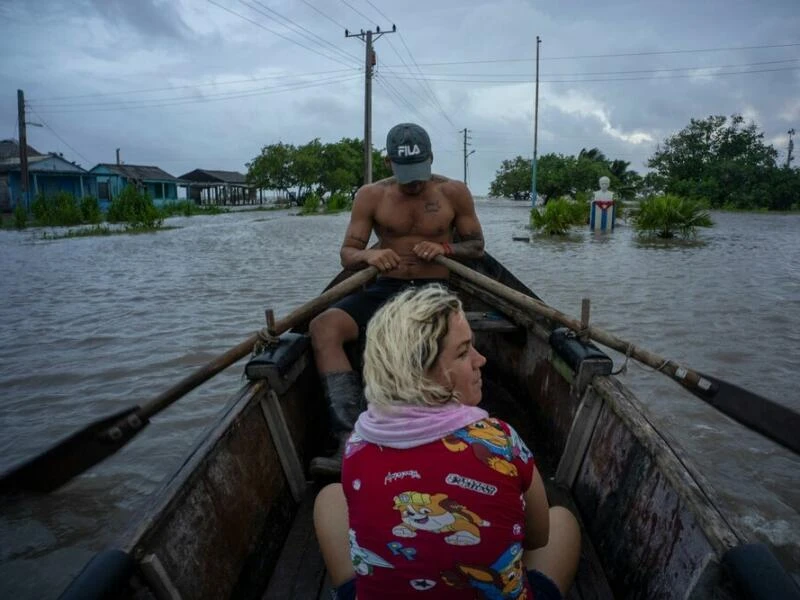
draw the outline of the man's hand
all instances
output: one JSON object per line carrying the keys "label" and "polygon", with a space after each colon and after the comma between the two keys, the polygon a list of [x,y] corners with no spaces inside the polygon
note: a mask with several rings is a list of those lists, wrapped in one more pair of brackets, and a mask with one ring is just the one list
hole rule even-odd
{"label": "man's hand", "polygon": [[435,242],[423,241],[415,245],[412,250],[416,256],[426,261],[431,261],[437,256],[446,254],[445,247],[441,244]]}
{"label": "man's hand", "polygon": [[398,267],[400,263],[400,257],[393,249],[376,249],[374,250],[370,250],[366,260],[367,264],[375,267],[382,273],[388,272]]}

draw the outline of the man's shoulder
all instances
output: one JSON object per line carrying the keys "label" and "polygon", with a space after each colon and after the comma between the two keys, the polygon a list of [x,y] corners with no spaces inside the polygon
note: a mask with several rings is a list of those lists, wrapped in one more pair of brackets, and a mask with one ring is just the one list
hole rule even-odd
{"label": "man's shoulder", "polygon": [[385,189],[397,185],[397,180],[395,176],[390,176],[369,184],[364,185],[363,187],[366,188]]}
{"label": "man's shoulder", "polygon": [[432,180],[435,184],[436,188],[449,199],[456,202],[463,202],[466,200],[471,199],[471,195],[467,186],[462,181],[445,177],[440,175],[433,175]]}
{"label": "man's shoulder", "polygon": [[396,183],[394,176],[371,183],[362,185],[358,190],[356,195],[356,199],[362,202],[373,202],[380,199],[389,192]]}

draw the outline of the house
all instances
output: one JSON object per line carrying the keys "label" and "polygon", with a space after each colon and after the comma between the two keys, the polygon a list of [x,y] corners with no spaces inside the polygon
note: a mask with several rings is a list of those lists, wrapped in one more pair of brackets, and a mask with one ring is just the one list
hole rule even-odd
{"label": "house", "polygon": [[155,166],[145,166],[122,163],[101,163],[92,168],[90,172],[96,176],[97,182],[97,198],[104,209],[112,199],[118,196],[127,185],[133,185],[142,191],[148,192],[155,205],[159,206],[178,201],[177,188],[179,183],[178,179]]}
{"label": "house", "polygon": [[223,171],[217,170],[195,169],[195,170],[180,176],[181,186],[186,187],[186,197],[198,204],[233,205],[263,203],[264,199],[261,194],[262,190],[258,190],[247,182],[245,175],[235,171]]}
{"label": "house", "polygon": [[[78,165],[65,159],[61,154],[55,153],[42,154],[28,144],[27,148],[28,164],[28,206],[39,195],[51,196],[61,192],[71,193],[76,199],[95,194],[95,179],[93,175]],[[8,139],[0,141],[0,211],[12,211],[22,197],[21,185],[22,179],[19,152],[19,143],[15,140]]]}

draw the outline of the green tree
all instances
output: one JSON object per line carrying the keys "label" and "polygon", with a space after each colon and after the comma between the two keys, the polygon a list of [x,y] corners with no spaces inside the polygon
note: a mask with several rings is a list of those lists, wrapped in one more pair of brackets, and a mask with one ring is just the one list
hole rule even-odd
{"label": "green tree", "polygon": [[742,115],[734,115],[729,118],[722,116],[711,116],[705,119],[691,119],[690,124],[660,145],[648,162],[648,166],[655,171],[649,182],[655,189],[694,200],[706,201],[711,207],[751,208],[772,205],[772,181],[781,176],[776,164],[777,152],[772,146],[764,143],[764,135],[753,122],[746,124]]}
{"label": "green tree", "polygon": [[293,145],[280,142],[263,147],[261,153],[245,166],[248,166],[247,181],[257,187],[288,192],[296,183],[295,177],[292,166],[297,149]]}
{"label": "green tree", "polygon": [[316,138],[310,142],[295,149],[289,169],[293,175],[292,179],[297,187],[297,199],[303,199],[310,192],[315,185],[318,185],[323,169],[323,147],[318,138]]}
{"label": "green tree", "polygon": [[319,175],[320,194],[327,192],[335,194],[340,192],[352,196],[360,184],[361,180],[360,170],[362,161],[362,157],[359,151],[360,140],[353,140],[344,137],[340,142],[325,144],[322,149],[322,170]]}
{"label": "green tree", "polygon": [[512,198],[515,200],[530,200],[532,175],[531,170],[531,160],[518,155],[513,159],[503,161],[500,168],[496,173],[495,178],[490,186],[490,195],[496,197],[501,197]]}
{"label": "green tree", "polygon": [[390,166],[386,164],[385,157],[381,155],[380,151],[373,149],[372,154],[372,169],[373,181],[378,181],[392,176],[393,174]]}

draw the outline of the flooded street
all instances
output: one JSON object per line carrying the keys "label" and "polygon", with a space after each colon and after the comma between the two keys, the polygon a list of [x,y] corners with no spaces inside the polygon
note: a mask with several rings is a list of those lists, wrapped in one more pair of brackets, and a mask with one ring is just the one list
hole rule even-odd
{"label": "flooded street", "polygon": [[[0,328],[0,471],[32,456],[92,420],[144,402],[262,327],[265,308],[272,308],[278,318],[318,294],[339,269],[338,252],[349,214],[300,218],[278,210],[168,219],[173,229],[152,234],[46,240],[36,231],[0,231],[2,258]],[[478,201],[488,251],[549,304],[570,315],[579,315],[582,296],[592,298],[592,323],[647,349],[800,410],[797,380],[800,354],[800,215],[714,213],[715,228],[699,233],[700,244],[639,243],[628,226],[602,237],[583,230],[565,240],[534,238],[531,243],[512,241],[512,234],[523,234],[529,209],[520,202]],[[163,479],[178,467],[197,438],[242,382],[243,360],[155,417],[150,426],[114,456],[51,495],[0,501],[0,596],[24,599],[56,597],[89,558],[122,531]],[[757,540],[769,541],[783,561],[800,573],[800,458],[730,421],[662,375],[631,362],[622,378],[651,410],[659,425],[675,439],[710,481],[733,525]],[[612,353],[618,368],[625,358]]]}

